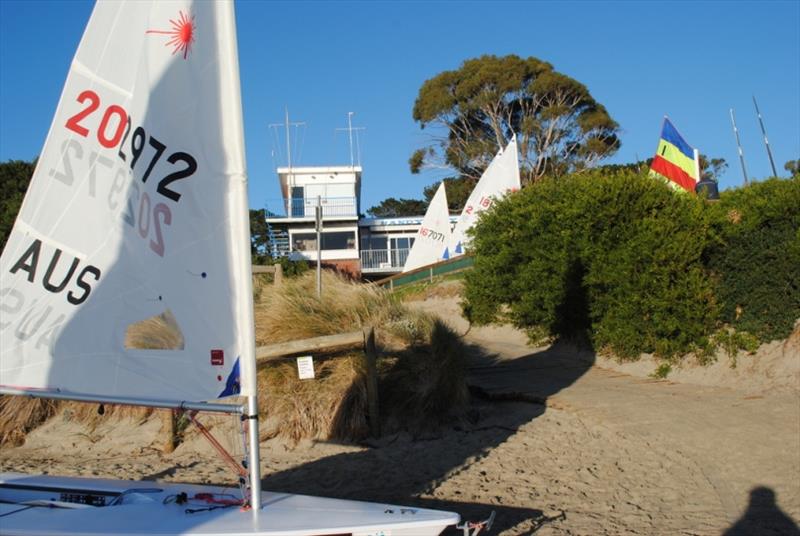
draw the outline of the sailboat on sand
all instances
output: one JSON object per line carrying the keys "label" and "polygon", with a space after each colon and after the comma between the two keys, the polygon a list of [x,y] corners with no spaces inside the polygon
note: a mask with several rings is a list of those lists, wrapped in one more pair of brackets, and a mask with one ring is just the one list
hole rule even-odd
{"label": "sailboat on sand", "polygon": [[[73,60],[56,113],[21,210],[0,261],[0,394],[238,414],[249,436],[240,489],[162,483],[0,474],[0,526],[7,535],[215,534],[316,536],[335,534],[362,536],[434,535],[460,520],[456,513],[261,491],[247,191],[234,11],[229,1],[98,1]],[[138,350],[124,345],[129,326],[158,315],[168,315],[179,326],[184,340],[178,349]],[[213,400],[244,396],[245,405]]]}

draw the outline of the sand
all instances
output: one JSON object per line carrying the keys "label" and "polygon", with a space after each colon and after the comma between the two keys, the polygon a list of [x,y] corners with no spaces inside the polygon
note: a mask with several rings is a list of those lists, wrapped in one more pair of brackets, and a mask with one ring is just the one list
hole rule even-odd
{"label": "sand", "polygon": [[[474,349],[470,378],[476,395],[469,419],[420,438],[397,433],[358,446],[308,440],[295,445],[274,439],[263,443],[264,485],[267,489],[450,509],[474,520],[498,512],[493,534],[511,535],[694,534],[800,534],[796,526],[800,516],[800,329],[788,341],[764,346],[756,356],[738,356],[736,370],[723,357],[710,369],[687,364],[662,381],[648,377],[656,367],[652,358],[627,366],[561,345],[547,348],[528,347],[524,335],[507,326],[471,329],[458,313],[457,297],[435,296],[414,305],[443,316]],[[196,434],[169,456],[160,452],[159,418],[99,426],[92,431],[61,415],[32,433],[23,447],[2,449],[0,470],[6,471],[233,484],[235,477]],[[231,422],[211,422],[213,430],[235,451],[240,441]]]}

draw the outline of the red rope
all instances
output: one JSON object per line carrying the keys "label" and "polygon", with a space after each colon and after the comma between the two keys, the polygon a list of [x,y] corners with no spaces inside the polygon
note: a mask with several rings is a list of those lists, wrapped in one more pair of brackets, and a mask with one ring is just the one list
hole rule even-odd
{"label": "red rope", "polygon": [[208,429],[195,418],[197,411],[187,411],[186,414],[189,419],[200,431],[220,455],[225,462],[232,468],[237,475],[243,478],[247,478],[248,474],[247,470],[233,458],[217,440],[213,436]]}

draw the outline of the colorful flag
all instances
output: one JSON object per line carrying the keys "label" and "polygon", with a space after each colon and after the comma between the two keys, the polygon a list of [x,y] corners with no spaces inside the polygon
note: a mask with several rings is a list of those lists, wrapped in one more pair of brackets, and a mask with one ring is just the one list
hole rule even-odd
{"label": "colorful flag", "polygon": [[684,190],[694,192],[698,179],[698,167],[695,157],[695,151],[681,136],[669,120],[665,117],[660,140],[657,151],[651,165],[651,175],[660,177],[665,180],[674,188],[680,188]]}

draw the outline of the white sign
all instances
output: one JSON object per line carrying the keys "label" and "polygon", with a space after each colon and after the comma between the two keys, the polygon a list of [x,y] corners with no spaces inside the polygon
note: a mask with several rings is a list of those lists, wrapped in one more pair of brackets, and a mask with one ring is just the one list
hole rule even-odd
{"label": "white sign", "polygon": [[309,379],[314,379],[315,376],[314,371],[313,356],[303,356],[297,358],[298,375],[300,380]]}

